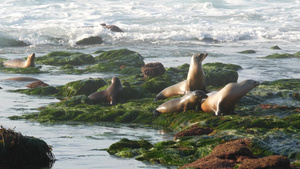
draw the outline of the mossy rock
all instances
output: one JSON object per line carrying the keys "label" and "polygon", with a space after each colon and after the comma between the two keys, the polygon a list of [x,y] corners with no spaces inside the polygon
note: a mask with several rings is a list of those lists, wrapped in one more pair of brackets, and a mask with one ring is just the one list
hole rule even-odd
{"label": "mossy rock", "polygon": [[2,39],[0,43],[0,46],[11,47],[20,47],[29,46],[30,44],[20,40],[17,40],[3,37],[0,39]]}
{"label": "mossy rock", "polygon": [[281,50],[281,48],[277,45],[275,46],[270,47],[270,49],[277,50]]}
{"label": "mossy rock", "polygon": [[95,57],[96,60],[100,62],[100,63],[90,66],[87,67],[87,71],[90,72],[115,72],[125,74],[136,74],[141,72],[140,67],[141,69],[141,66],[145,65],[143,58],[139,53],[126,49],[121,49],[119,50],[113,50],[101,53],[99,56]]}
{"label": "mossy rock", "polygon": [[257,52],[254,50],[246,50],[244,51],[243,51],[237,53],[248,54],[253,54]]}
{"label": "mossy rock", "polygon": [[83,95],[87,96],[95,92],[101,87],[107,85],[107,83],[101,78],[98,78],[94,79],[89,79],[81,80],[70,82],[63,86],[62,90],[60,91],[59,95],[63,96],[68,97],[79,95]]}
{"label": "mossy rock", "polygon": [[78,52],[72,53],[73,52],[56,51],[54,52],[52,52],[47,55],[40,57],[36,57],[35,59],[36,63],[40,64],[53,65],[58,66],[73,65],[77,65],[92,64],[96,62],[93,56],[91,55]]}
{"label": "mossy rock", "polygon": [[22,89],[12,90],[12,92],[23,93],[29,95],[40,95],[49,96],[53,96],[59,92],[59,91],[56,87],[50,86],[46,86],[44,87],[40,87],[29,89]]}
{"label": "mossy rock", "polygon": [[138,149],[142,148],[148,150],[154,146],[146,140],[142,140],[134,141],[124,138],[117,142],[115,143],[110,146],[107,150],[108,153],[113,155],[125,150],[132,149]]}
{"label": "mossy rock", "polygon": [[0,67],[0,72],[10,73],[25,74],[37,74],[46,73],[45,71],[41,71],[40,68],[42,67],[35,67],[19,68],[12,68],[4,67],[2,64]]}
{"label": "mossy rock", "polygon": [[43,168],[45,167],[50,168],[54,162],[55,158],[51,151],[51,146],[47,145],[47,143],[37,138],[32,137],[24,136],[20,133],[16,133],[15,131],[8,129],[1,128],[0,131],[2,138],[0,142],[0,165],[10,168]]}
{"label": "mossy rock", "polygon": [[293,58],[297,57],[297,56],[293,54],[284,53],[280,54],[277,53],[270,55],[264,57],[267,58],[280,59],[289,58]]}
{"label": "mossy rock", "polygon": [[97,36],[90,36],[92,37],[85,38],[76,42],[76,45],[90,45],[101,44],[103,42],[101,37]]}

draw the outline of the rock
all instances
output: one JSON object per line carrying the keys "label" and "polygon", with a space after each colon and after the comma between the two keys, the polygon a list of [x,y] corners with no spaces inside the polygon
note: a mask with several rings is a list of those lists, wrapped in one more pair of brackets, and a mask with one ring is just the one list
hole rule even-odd
{"label": "rock", "polygon": [[238,169],[291,169],[290,165],[290,161],[287,157],[276,155],[272,156],[270,156],[258,159],[246,159],[239,165]]}
{"label": "rock", "polygon": [[281,48],[280,47],[276,45],[277,46],[273,46],[269,49],[277,50],[281,50]]}
{"label": "rock", "polygon": [[246,50],[244,51],[243,51],[237,53],[248,54],[253,54],[257,52],[254,50]]}
{"label": "rock", "polygon": [[76,45],[94,45],[103,43],[102,38],[98,36],[90,36],[92,37],[85,38],[76,42]]}
{"label": "rock", "polygon": [[204,128],[200,127],[197,125],[193,125],[191,128],[184,131],[180,132],[176,134],[175,135],[173,139],[174,140],[176,140],[181,137],[188,136],[204,135],[209,134],[214,131],[213,130],[213,129],[208,127]]}
{"label": "rock", "polygon": [[141,71],[145,76],[146,77],[153,77],[157,76],[162,75],[165,73],[165,69],[164,66],[160,63],[158,62],[154,62],[156,63],[149,63],[143,66],[142,65]]}
{"label": "rock", "polygon": [[101,24],[104,28],[108,29],[113,32],[125,32],[117,26],[115,25],[107,25],[104,23]]}
{"label": "rock", "polygon": [[93,56],[91,55],[78,52],[70,52],[58,51],[54,51],[56,52],[51,52],[47,55],[40,57],[38,57],[34,60],[36,60],[36,63],[42,64],[59,66],[72,65],[79,65],[90,64],[95,63],[95,60]]}
{"label": "rock", "polygon": [[265,58],[268,58],[279,59],[290,58],[294,58],[297,56],[293,54],[284,53],[280,54],[276,53],[271,55],[265,56]]}
{"label": "rock", "polygon": [[40,81],[33,82],[27,85],[26,87],[31,88],[35,88],[40,87],[49,86],[47,83],[43,83],[45,82],[38,80]]}
{"label": "rock", "polygon": [[214,148],[211,154],[213,156],[223,159],[231,159],[236,161],[240,163],[241,159],[250,158],[256,158],[253,154],[251,150],[246,146],[252,142],[246,139],[240,139],[238,140],[230,141],[226,143],[222,144],[219,145]]}
{"label": "rock", "polygon": [[55,160],[55,158],[51,151],[52,150],[51,146],[47,145],[47,143],[37,138],[27,136],[23,136],[21,133],[17,133],[13,130],[7,129],[1,127],[0,130],[1,137],[0,152],[0,166],[6,168],[51,168],[51,167]]}
{"label": "rock", "polygon": [[232,169],[235,165],[236,167],[236,162],[234,160],[222,159],[216,157],[211,155],[209,155],[196,161],[192,163],[185,165],[179,168],[182,169],[188,168],[201,169]]}

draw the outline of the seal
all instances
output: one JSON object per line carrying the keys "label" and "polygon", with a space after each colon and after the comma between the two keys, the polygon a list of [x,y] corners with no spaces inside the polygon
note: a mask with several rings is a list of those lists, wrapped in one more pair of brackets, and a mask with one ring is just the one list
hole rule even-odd
{"label": "seal", "polygon": [[198,54],[194,54],[191,59],[191,63],[189,69],[186,82],[186,92],[191,91],[197,90],[201,90],[207,93],[208,93],[207,89],[206,88],[206,82],[205,75],[203,71],[202,65],[202,61],[206,58],[208,54],[206,53],[196,53]]}
{"label": "seal", "polygon": [[246,80],[239,83],[230,83],[228,84],[223,88],[219,91],[214,91],[210,93],[206,94],[209,96],[204,100],[202,101],[201,108],[204,112],[214,112],[216,116],[227,114],[234,113],[234,107],[237,102],[252,89],[259,85],[259,81],[250,80]]}
{"label": "seal", "polygon": [[11,78],[3,79],[6,81],[26,81],[31,82],[38,81],[40,80],[35,78],[29,77],[15,77]]}
{"label": "seal", "polygon": [[168,87],[163,90],[158,94],[154,100],[155,101],[159,100],[163,100],[169,97],[171,97],[175,95],[182,95],[186,93],[185,91],[186,87],[186,80],[182,81],[178,83]]}
{"label": "seal", "polygon": [[92,100],[97,103],[102,102],[108,102],[112,105],[115,105],[116,103],[116,96],[118,92],[122,90],[123,87],[118,77],[113,77],[111,81],[111,85],[106,89],[98,92],[95,92],[89,95],[88,98],[90,98]]}
{"label": "seal", "polygon": [[19,58],[11,60],[8,60],[4,62],[3,63],[4,66],[14,68],[21,68],[34,67],[34,65],[35,53],[32,53],[28,55],[27,60],[21,59]]}
{"label": "seal", "polygon": [[185,112],[189,110],[195,109],[198,104],[202,99],[207,97],[207,96],[203,91],[199,90],[194,90],[196,91],[190,91],[188,92],[183,96],[182,97],[170,100],[162,104],[153,112],[154,116],[158,116],[162,113],[183,112],[181,111]]}
{"label": "seal", "polygon": [[207,57],[207,53],[200,53],[193,55],[191,59],[191,63],[189,69],[187,79],[178,83],[168,87],[163,90],[158,94],[154,100],[154,101],[166,99],[166,98],[171,97],[175,95],[182,95],[189,91],[200,90],[201,90],[207,93],[205,75],[202,68],[202,61]]}
{"label": "seal", "polygon": [[115,25],[107,25],[104,23],[100,24],[100,25],[109,30],[113,32],[125,32],[117,26]]}

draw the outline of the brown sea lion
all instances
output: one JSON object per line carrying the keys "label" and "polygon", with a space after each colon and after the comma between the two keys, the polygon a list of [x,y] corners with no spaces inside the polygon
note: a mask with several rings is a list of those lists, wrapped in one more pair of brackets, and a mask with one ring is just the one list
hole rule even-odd
{"label": "brown sea lion", "polygon": [[122,90],[122,85],[118,77],[113,77],[111,81],[111,85],[106,89],[98,92],[95,92],[89,95],[88,98],[89,98],[95,102],[97,103],[102,102],[108,102],[112,105],[115,105],[116,103],[116,96],[118,92]]}
{"label": "brown sea lion", "polygon": [[104,28],[108,29],[113,32],[125,32],[117,26],[115,25],[107,25],[104,23],[101,24]]}
{"label": "brown sea lion", "polygon": [[187,80],[182,81],[174,85],[170,86],[166,88],[158,94],[154,100],[154,101],[166,99],[167,98],[176,95],[182,95],[189,91],[200,90],[205,91],[203,92],[208,92],[206,88],[206,84],[205,75],[202,68],[202,61],[207,57],[207,53],[199,53],[194,55],[193,55],[191,59],[191,63],[189,68]]}
{"label": "brown sea lion", "polygon": [[201,90],[207,93],[205,75],[203,71],[202,65],[202,61],[206,58],[208,54],[206,53],[196,53],[198,54],[194,54],[191,59],[191,63],[189,69],[186,82],[186,92],[188,91]]}
{"label": "brown sea lion", "polygon": [[8,61],[3,62],[3,65],[7,67],[20,68],[34,67],[35,63],[34,65],[35,53],[31,53],[30,55],[29,53],[27,60],[21,59],[19,58],[11,60],[6,60]]}
{"label": "brown sea lion", "polygon": [[183,112],[181,111],[185,112],[189,110],[195,109],[198,104],[202,99],[207,97],[207,96],[204,92],[199,90],[194,90],[196,91],[190,91],[188,92],[183,96],[182,97],[167,101],[161,105],[153,112],[154,116],[159,116],[160,113]]}
{"label": "brown sea lion", "polygon": [[186,84],[186,80],[182,81],[178,83],[168,87],[163,90],[158,94],[154,100],[155,101],[159,100],[163,100],[169,97],[176,95],[183,95],[185,94]]}
{"label": "brown sea lion", "polygon": [[234,107],[237,102],[252,89],[259,85],[259,81],[250,80],[246,80],[239,83],[230,83],[228,84],[223,88],[219,91],[214,91],[210,93],[206,94],[209,96],[202,102],[201,107],[201,109],[205,112],[214,112],[216,116],[227,114],[234,112]]}
{"label": "brown sea lion", "polygon": [[33,81],[38,81],[40,80],[35,78],[29,77],[15,77],[11,78],[8,78],[3,80],[12,81],[30,81],[35,82]]}

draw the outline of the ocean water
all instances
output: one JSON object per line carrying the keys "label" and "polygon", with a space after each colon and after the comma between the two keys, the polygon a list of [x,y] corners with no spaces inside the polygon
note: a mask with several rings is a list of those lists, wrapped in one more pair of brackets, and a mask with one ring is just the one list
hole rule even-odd
{"label": "ocean water", "polygon": [[[91,0],[87,1],[73,0],[2,0],[0,6],[0,57],[10,59],[24,57],[33,52],[39,57],[53,51],[77,51],[85,53],[92,53],[97,50],[109,50],[125,48],[139,52],[145,59],[146,63],[159,61],[166,67],[178,66],[184,63],[189,63],[192,55],[199,52],[207,52],[208,56],[203,63],[217,62],[230,63],[241,65],[243,69],[239,71],[239,81],[247,79],[262,81],[291,78],[300,78],[300,59],[266,59],[262,57],[276,53],[295,53],[300,51],[300,0],[294,0],[189,0],[183,1],[175,0],[155,1],[137,0],[133,1],[125,0]],[[132,159],[121,159],[113,157],[101,150],[125,137],[133,139],[145,138],[153,143],[171,138],[171,134],[163,134],[160,130],[122,125],[102,124],[46,125],[28,121],[11,121],[6,117],[28,113],[35,112],[37,108],[58,101],[54,98],[29,96],[7,92],[11,89],[25,88],[26,83],[0,81],[0,112],[1,123],[4,127],[13,128],[25,135],[29,135],[44,139],[48,144],[52,145],[57,161],[52,168],[167,168],[163,166],[155,166],[136,161]],[[109,77],[113,74],[64,75],[50,74],[31,75],[9,74],[0,72],[0,79],[21,76],[28,76],[40,79],[51,85],[62,85],[75,80],[91,77]],[[77,46],[76,41],[92,36],[101,36],[104,42],[100,45],[86,46]],[[124,33],[112,32],[102,27],[100,23],[113,24],[123,29]],[[241,54],[237,52],[253,49],[256,54]],[[279,45],[282,50],[271,50],[270,47]],[[30,46],[20,46],[20,41],[24,42]]]}

